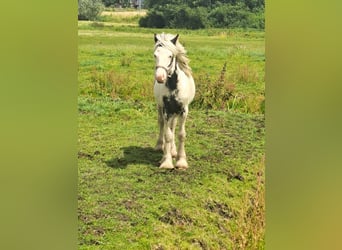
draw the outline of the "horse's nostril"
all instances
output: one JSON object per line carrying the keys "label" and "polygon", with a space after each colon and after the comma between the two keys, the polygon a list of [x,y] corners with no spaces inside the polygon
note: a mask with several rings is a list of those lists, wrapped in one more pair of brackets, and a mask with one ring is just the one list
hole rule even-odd
{"label": "horse's nostril", "polygon": [[164,83],[164,81],[162,80],[158,80],[157,78],[157,82],[160,84]]}
{"label": "horse's nostril", "polygon": [[165,79],[166,78],[162,75],[158,75],[157,77],[156,75],[156,79],[158,83],[164,83]]}

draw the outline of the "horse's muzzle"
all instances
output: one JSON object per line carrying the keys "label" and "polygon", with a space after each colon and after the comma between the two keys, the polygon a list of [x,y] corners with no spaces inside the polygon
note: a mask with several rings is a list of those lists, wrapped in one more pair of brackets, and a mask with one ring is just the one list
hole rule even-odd
{"label": "horse's muzzle", "polygon": [[165,79],[161,77],[157,77],[155,78],[158,83],[161,84],[165,83]]}
{"label": "horse's muzzle", "polygon": [[167,70],[166,68],[161,66],[157,66],[156,68],[155,77],[156,81],[161,84],[165,83],[167,78]]}

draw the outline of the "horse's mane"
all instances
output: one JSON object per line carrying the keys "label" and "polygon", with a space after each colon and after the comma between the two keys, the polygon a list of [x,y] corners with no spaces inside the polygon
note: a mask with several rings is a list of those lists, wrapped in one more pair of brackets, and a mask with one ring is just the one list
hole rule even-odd
{"label": "horse's mane", "polygon": [[188,76],[190,76],[192,72],[190,67],[189,64],[189,60],[186,55],[186,51],[182,44],[177,39],[176,44],[174,44],[170,41],[175,37],[175,35],[162,33],[157,35],[158,42],[156,43],[155,48],[161,45],[162,46],[170,50],[176,57],[179,66],[182,71]]}

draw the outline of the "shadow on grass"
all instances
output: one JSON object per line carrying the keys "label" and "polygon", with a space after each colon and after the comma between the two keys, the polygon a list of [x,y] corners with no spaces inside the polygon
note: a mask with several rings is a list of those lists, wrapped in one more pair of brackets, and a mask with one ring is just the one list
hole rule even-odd
{"label": "shadow on grass", "polygon": [[122,169],[126,168],[129,164],[142,164],[151,165],[157,167],[159,163],[159,161],[162,157],[162,152],[158,151],[151,147],[146,147],[130,146],[128,147],[124,147],[120,149],[123,150],[124,155],[123,157],[115,158],[105,161],[105,162],[109,168],[110,167],[116,169]]}

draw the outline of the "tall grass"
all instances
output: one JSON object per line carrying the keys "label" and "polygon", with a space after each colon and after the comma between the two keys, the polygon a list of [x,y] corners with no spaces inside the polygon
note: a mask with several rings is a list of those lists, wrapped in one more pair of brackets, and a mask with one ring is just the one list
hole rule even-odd
{"label": "tall grass", "polygon": [[194,104],[194,106],[198,108],[215,109],[225,109],[227,106],[229,100],[233,97],[233,93],[235,88],[235,84],[231,82],[227,81],[226,74],[226,69],[227,63],[225,62],[221,71],[216,80],[212,80],[208,74],[203,75],[199,75],[196,79],[197,87],[197,95]]}
{"label": "tall grass", "polygon": [[263,157],[262,160],[256,167],[258,171],[256,171],[257,175],[257,182],[256,186],[253,190],[248,192],[244,195],[242,204],[241,208],[238,212],[236,224],[239,227],[236,231],[236,228],[232,228],[232,233],[231,235],[234,247],[234,249],[257,249],[259,250],[264,249],[265,245],[265,177],[264,173],[265,169],[265,162]]}
{"label": "tall grass", "polygon": [[265,100],[263,92],[259,93],[251,93],[247,94],[242,92],[237,89],[237,85],[249,83],[257,80],[257,73],[254,68],[250,73],[247,67],[240,68],[231,75],[227,75],[227,62],[225,62],[221,71],[213,77],[207,74],[201,74],[195,77],[197,92],[193,106],[197,108],[204,109],[227,110],[233,110],[245,113],[264,113],[265,111],[264,102]]}
{"label": "tall grass", "polygon": [[89,95],[95,97],[109,97],[115,100],[119,99],[124,100],[129,100],[143,102],[150,102],[153,100],[152,91],[150,87],[151,86],[150,82],[139,81],[135,81],[129,74],[123,74],[113,70],[107,71],[101,71],[93,68],[91,72],[90,79],[90,83],[87,88],[83,89],[82,94]]}
{"label": "tall grass", "polygon": [[[236,87],[236,83],[226,76],[226,62],[221,71],[216,77],[216,79],[208,74],[203,74],[195,75],[196,89],[197,87],[195,99],[191,106],[198,109],[231,110],[246,113],[265,113],[265,99],[263,93],[259,94],[251,93],[252,94],[247,94],[237,91]],[[151,85],[152,80],[138,81],[129,75],[112,70],[108,71],[102,71],[95,68],[91,69],[90,84],[86,92],[86,93],[95,96],[106,96],[115,99],[149,101],[153,100],[153,95]],[[121,67],[129,67],[131,64],[133,59],[129,56],[123,56],[120,60]],[[247,77],[245,75],[240,77]]]}

